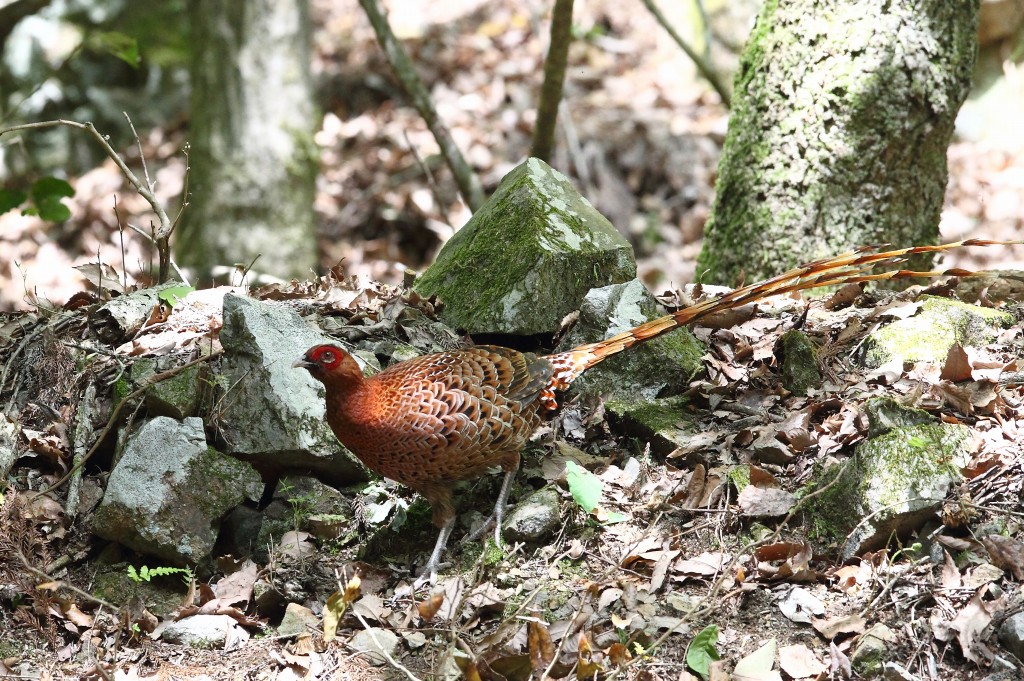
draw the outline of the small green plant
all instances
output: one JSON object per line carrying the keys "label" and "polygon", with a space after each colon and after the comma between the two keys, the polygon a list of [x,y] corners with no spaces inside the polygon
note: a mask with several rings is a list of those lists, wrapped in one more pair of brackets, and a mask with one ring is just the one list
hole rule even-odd
{"label": "small green plant", "polygon": [[186,585],[190,584],[195,576],[189,568],[183,568],[164,566],[150,568],[144,565],[137,571],[134,565],[129,565],[127,569],[128,578],[137,583],[146,582],[150,582],[153,577],[173,575],[181,575]]}
{"label": "small green plant", "polygon": [[0,187],[0,214],[19,207],[23,215],[34,215],[50,222],[63,222],[71,217],[70,209],[63,203],[61,199],[74,196],[74,189],[64,180],[53,177],[42,177],[34,182],[28,192],[24,192]]}
{"label": "small green plant", "polygon": [[293,516],[292,520],[294,529],[299,530],[304,522],[313,512],[315,508],[316,498],[312,493],[298,493],[294,484],[283,482],[278,485],[278,493],[283,496],[291,507]]}
{"label": "small green plant", "polygon": [[304,522],[314,512],[316,499],[312,494],[307,493],[302,495],[290,496],[286,499],[292,508],[294,529],[299,530]]}

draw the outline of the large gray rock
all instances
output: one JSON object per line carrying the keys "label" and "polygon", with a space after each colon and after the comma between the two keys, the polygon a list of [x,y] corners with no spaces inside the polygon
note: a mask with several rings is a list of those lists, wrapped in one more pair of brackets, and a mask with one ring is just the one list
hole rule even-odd
{"label": "large gray rock", "polygon": [[189,417],[182,422],[166,417],[157,417],[145,423],[129,437],[124,453],[110,475],[103,499],[94,516],[94,531],[97,535],[123,544],[141,553],[155,556],[172,565],[194,565],[207,558],[214,545],[222,519],[230,509],[247,499],[258,500],[263,487],[260,477],[250,465],[220,453],[207,446],[202,419]]}
{"label": "large gray rock", "polygon": [[495,193],[461,230],[444,245],[435,262],[416,283],[415,289],[423,295],[437,295],[445,304],[442,316],[446,323],[470,333],[492,332],[525,335],[556,332],[564,316],[575,310],[589,289],[635,278],[635,262],[630,245],[602,215],[576,191],[567,178],[538,159],[530,158],[505,176]]}
{"label": "large gray rock", "polygon": [[1024,660],[1024,611],[1007,618],[999,629],[999,639],[1009,652],[1013,654],[1018,660]]}
{"label": "large gray rock", "polygon": [[968,461],[971,450],[971,430],[961,425],[934,423],[893,428],[884,434],[862,442],[851,460],[827,470],[818,477],[820,486],[826,484],[839,475],[840,479],[810,502],[811,523],[821,533],[843,540],[842,560],[884,546],[894,537],[905,538],[935,514],[951,486],[961,479],[960,470]]}
{"label": "large gray rock", "polygon": [[[602,362],[586,372],[572,384],[573,389],[587,396],[599,396],[626,402],[651,400],[680,393],[686,389],[690,380],[702,369],[701,358],[706,348],[685,328],[678,328],[662,336],[629,349]],[[583,344],[606,339],[666,314],[638,279],[630,282],[592,289],[581,304],[578,322],[559,344],[557,351],[565,351]]]}
{"label": "large gray rock", "polygon": [[218,423],[228,453],[271,469],[313,471],[322,479],[339,485],[367,479],[366,470],[335,438],[325,420],[324,388],[305,371],[293,368],[291,364],[313,345],[337,341],[322,334],[287,307],[227,294],[224,299],[224,324],[219,337],[225,350],[221,388],[227,393],[221,398]]}

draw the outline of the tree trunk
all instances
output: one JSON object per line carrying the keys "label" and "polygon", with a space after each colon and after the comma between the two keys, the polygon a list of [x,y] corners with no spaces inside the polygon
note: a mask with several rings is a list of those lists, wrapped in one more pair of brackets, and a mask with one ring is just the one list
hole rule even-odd
{"label": "tree trunk", "polygon": [[201,279],[207,277],[219,266],[248,265],[259,255],[255,270],[284,278],[306,277],[316,261],[313,203],[318,157],[314,142],[314,109],[310,59],[310,28],[306,0],[189,0],[189,10],[193,36],[190,201],[176,245],[182,263],[194,268]]}
{"label": "tree trunk", "polygon": [[742,275],[749,281],[776,274],[797,264],[865,244],[887,242],[898,246],[935,244],[947,177],[946,152],[957,112],[968,92],[975,55],[979,0],[866,0],[857,3],[834,0],[767,0],[745,49],[736,78],[734,106],[719,171],[713,213],[707,227],[697,270],[710,270],[710,280],[731,284]]}

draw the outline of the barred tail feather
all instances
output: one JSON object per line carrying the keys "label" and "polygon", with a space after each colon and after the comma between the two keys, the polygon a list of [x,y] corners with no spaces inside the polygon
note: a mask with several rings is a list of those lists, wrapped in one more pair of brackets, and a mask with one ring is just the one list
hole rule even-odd
{"label": "barred tail feather", "polygon": [[895,267],[917,254],[943,252],[963,247],[1024,244],[1024,240],[1006,241],[970,239],[946,244],[913,247],[884,251],[880,245],[862,247],[846,253],[808,263],[766,280],[736,289],[717,298],[706,300],[613,336],[604,340],[546,357],[555,370],[549,387],[542,396],[542,401],[549,406],[555,405],[555,393],[565,389],[586,370],[614,354],[715,313],[739,307],[771,296],[820,287],[907,278],[935,278],[943,276],[971,277],[974,272],[957,268],[939,271],[918,271],[898,269],[869,273],[879,267]]}

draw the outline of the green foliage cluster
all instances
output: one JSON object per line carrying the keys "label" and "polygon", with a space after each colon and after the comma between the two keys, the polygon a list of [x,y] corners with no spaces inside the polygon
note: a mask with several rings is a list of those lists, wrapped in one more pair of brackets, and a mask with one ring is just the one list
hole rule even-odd
{"label": "green foliage cluster", "polygon": [[71,217],[70,209],[61,200],[74,195],[74,190],[69,183],[64,180],[53,177],[42,177],[33,183],[28,192],[7,188],[0,188],[0,215],[22,206],[22,214],[38,216],[44,220],[52,222],[61,222]]}

